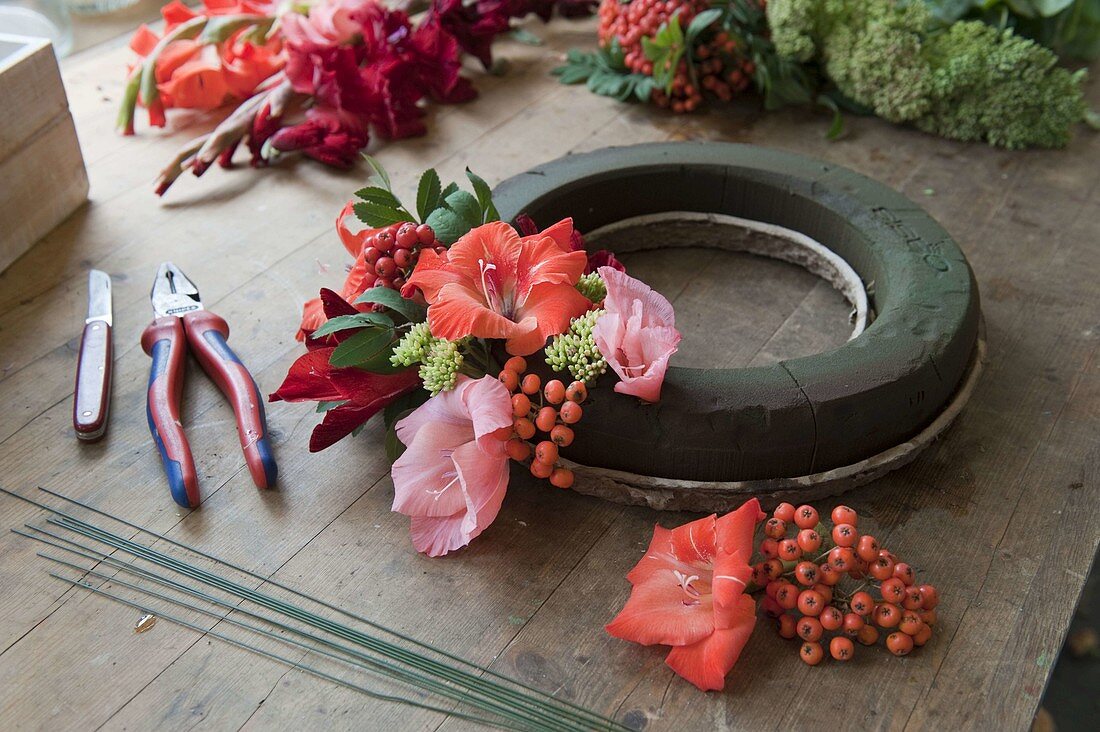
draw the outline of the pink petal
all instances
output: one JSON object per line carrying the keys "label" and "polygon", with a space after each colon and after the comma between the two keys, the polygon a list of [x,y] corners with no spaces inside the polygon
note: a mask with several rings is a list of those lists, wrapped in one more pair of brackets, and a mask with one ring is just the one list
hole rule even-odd
{"label": "pink petal", "polygon": [[490,443],[498,443],[508,435],[501,432],[505,430],[510,431],[513,423],[511,395],[506,387],[497,379],[487,375],[476,381],[464,376],[464,381],[455,387],[469,416],[475,437],[480,447],[491,453],[495,453],[495,447]]}
{"label": "pink petal", "polygon": [[611,267],[606,266],[597,269],[607,288],[605,302],[605,310],[622,314],[631,312],[634,299],[641,301],[645,316],[642,326],[675,326],[674,310],[670,302],[662,295],[643,282]]}
{"label": "pink petal", "polygon": [[472,429],[441,422],[432,422],[421,427],[405,451],[392,466],[391,475],[395,489],[392,510],[411,516],[447,517],[465,509],[466,500],[454,455],[466,445],[472,445]]}
{"label": "pink petal", "polygon": [[677,673],[703,691],[723,689],[725,678],[736,662],[751,634],[756,620],[754,600],[749,596],[743,594],[735,609],[736,620],[729,629],[717,630],[697,643],[672,648],[666,659],[666,664]]}
{"label": "pink petal", "polygon": [[413,516],[410,531],[414,548],[436,558],[467,545],[495,520],[507,490],[508,478],[508,459],[501,444],[498,456],[488,456],[472,442],[455,450],[453,457],[464,499],[464,507],[449,516],[441,517]]}

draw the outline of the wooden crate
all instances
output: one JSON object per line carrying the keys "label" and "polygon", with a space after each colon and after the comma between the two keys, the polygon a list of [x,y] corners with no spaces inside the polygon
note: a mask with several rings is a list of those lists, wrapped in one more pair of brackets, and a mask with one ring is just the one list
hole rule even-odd
{"label": "wooden crate", "polygon": [[0,272],[7,267],[84,202],[88,192],[88,179],[52,44],[42,39],[0,34],[0,99],[5,101],[0,119]]}

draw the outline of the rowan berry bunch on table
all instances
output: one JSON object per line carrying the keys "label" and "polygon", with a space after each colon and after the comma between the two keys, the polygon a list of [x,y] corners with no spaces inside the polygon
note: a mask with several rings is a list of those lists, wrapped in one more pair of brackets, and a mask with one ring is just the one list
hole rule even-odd
{"label": "rowan berry bunch on table", "polygon": [[[506,444],[507,455],[514,461],[525,463],[530,459],[530,471],[536,478],[547,479],[556,487],[567,489],[573,485],[574,476],[572,471],[558,464],[559,448],[568,447],[574,440],[572,425],[579,421],[583,413],[581,405],[587,397],[587,387],[583,381],[574,381],[567,385],[557,379],[548,380],[544,386],[538,374],[527,373],[527,362],[523,357],[515,356],[508,359],[498,377],[512,395],[513,435]],[[535,437],[541,433],[541,439]]]}
{"label": "rowan berry bunch on table", "polygon": [[[675,112],[690,112],[702,105],[704,91],[726,102],[749,87],[756,66],[746,51],[744,43],[719,27],[685,34],[697,17],[711,7],[709,0],[604,0],[599,7],[599,44],[606,48],[615,43],[621,51],[626,71],[668,81],[652,88],[650,99],[660,106],[670,108]],[[764,4],[752,0],[750,4],[760,8]]]}
{"label": "rowan berry bunch on table", "polygon": [[888,651],[900,657],[931,640],[939,597],[934,585],[918,583],[913,568],[879,545],[874,536],[859,533],[857,512],[843,504],[832,511],[827,525],[812,506],[781,503],[764,525],[764,536],[758,548],[764,559],[753,567],[753,582],[764,589],[763,612],[776,619],[779,634],[785,638],[802,640],[798,656],[809,665],[818,665],[828,655],[839,661],[849,661],[855,654],[853,639],[866,646],[875,646],[883,636]]}

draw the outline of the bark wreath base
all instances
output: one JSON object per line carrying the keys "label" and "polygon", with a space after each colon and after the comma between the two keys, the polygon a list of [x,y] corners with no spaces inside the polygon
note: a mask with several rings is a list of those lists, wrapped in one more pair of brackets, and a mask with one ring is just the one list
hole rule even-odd
{"label": "bark wreath base", "polygon": [[671,245],[678,237],[623,236],[625,220],[644,217],[700,219],[727,233],[703,238],[700,245],[754,251],[795,261],[836,283],[857,308],[863,291],[803,244],[771,252],[753,249],[754,233],[736,235],[725,217],[737,217],[797,232],[825,247],[851,268],[869,291],[865,314],[878,316],[841,348],[766,366],[734,369],[669,368],[659,405],[648,405],[612,392],[613,375],[607,375],[591,391],[575,441],[564,456],[577,464],[577,489],[617,501],[670,509],[725,510],[752,496],[808,499],[840,492],[873,479],[908,462],[946,428],[968,399],[982,366],[978,289],[964,254],[946,232],[919,207],[892,189],[841,167],[784,152],[727,143],[663,143],[601,150],[556,160],[501,183],[493,196],[505,221],[526,212],[541,226],[570,215],[581,232],[595,232],[599,245],[620,252]]}

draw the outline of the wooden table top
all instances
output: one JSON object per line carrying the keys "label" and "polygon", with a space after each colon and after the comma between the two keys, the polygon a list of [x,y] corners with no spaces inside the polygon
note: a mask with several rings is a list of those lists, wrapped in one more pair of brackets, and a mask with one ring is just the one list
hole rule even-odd
{"label": "wooden table top", "polygon": [[[90,50],[64,64],[65,80],[91,179],[91,201],[0,277],[0,484],[29,496],[37,484],[52,487],[245,565],[505,673],[645,729],[963,728],[1025,729],[1037,708],[1100,538],[1100,279],[1100,137],[1082,129],[1066,151],[1017,153],[949,142],[870,119],[849,119],[850,134],[836,143],[823,138],[829,120],[797,110],[763,115],[749,103],[685,118],[618,103],[558,84],[548,74],[565,48],[593,44],[593,22],[555,22],[540,32],[546,45],[499,44],[510,72],[494,77],[471,70],[482,96],[473,104],[432,109],[427,137],[377,147],[377,154],[406,196],[426,166],[454,180],[468,164],[492,183],[559,155],[607,146],[670,139],[734,140],[819,156],[894,186],[928,209],[963,246],[980,282],[989,354],[978,390],[957,423],[912,465],[845,496],[869,529],[941,589],[940,624],[932,643],[905,659],[860,650],[854,662],[809,668],[763,619],[722,693],[700,693],[664,666],[664,650],[615,641],[602,630],[629,594],[624,575],[643,553],[655,521],[670,527],[690,519],[515,481],[498,521],[468,549],[441,560],[418,556],[408,543],[408,518],[390,512],[392,492],[379,424],[317,456],[306,451],[316,418],[309,405],[269,404],[268,414],[281,471],[279,490],[259,493],[245,471],[231,412],[212,383],[190,363],[183,418],[197,461],[205,504],[189,515],[172,504],[143,413],[149,362],[137,342],[151,315],[148,293],[157,264],[170,257],[198,284],[205,302],[232,325],[231,343],[266,393],[274,390],[301,349],[293,337],[302,301],[341,281],[346,257],[333,232],[333,216],[366,176],[293,161],[266,171],[212,169],[203,180],[182,179],[163,201],[152,195],[149,181],[177,147],[212,121],[204,115],[177,115],[170,129],[121,139],[112,130],[127,52],[118,42]],[[137,636],[134,612],[56,582],[30,542],[3,531],[0,542],[0,728],[452,728],[454,720],[365,697],[166,622]],[[745,256],[701,254],[638,258],[631,266],[674,299],[685,336],[681,363],[741,365],[812,351],[843,339],[845,307],[837,294],[798,268]],[[69,423],[76,356],[90,266],[109,271],[115,282],[116,376],[109,436],[98,445],[78,445]],[[3,529],[42,519],[40,511],[0,497]],[[1090,100],[1100,107],[1100,84],[1091,83]]]}

